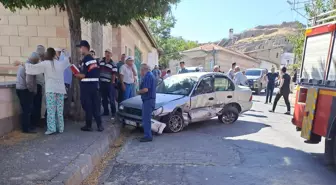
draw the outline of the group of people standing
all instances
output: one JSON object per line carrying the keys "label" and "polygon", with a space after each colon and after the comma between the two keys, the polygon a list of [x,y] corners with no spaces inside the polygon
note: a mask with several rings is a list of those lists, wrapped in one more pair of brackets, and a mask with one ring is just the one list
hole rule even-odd
{"label": "group of people standing", "polygon": [[[113,120],[116,114],[116,102],[119,103],[136,95],[140,94],[143,101],[143,124],[145,132],[145,136],[140,140],[144,142],[152,140],[151,129],[151,115],[155,106],[156,88],[156,79],[147,64],[142,64],[140,73],[142,77],[139,87],[139,91],[135,91],[139,80],[133,57],[122,54],[120,62],[116,63],[112,60],[112,52],[109,48],[105,50],[105,56],[101,59],[95,58],[88,42],[83,40],[77,45],[83,57],[79,66],[80,72],[72,74],[70,61],[70,57],[66,54],[64,50],[51,48],[46,49],[42,46],[38,46],[36,52],[33,52],[26,63],[16,62],[19,67],[17,74],[16,90],[22,109],[22,117],[21,119],[22,131],[26,133],[35,133],[36,124],[41,120],[41,108],[43,100],[46,102],[47,124],[46,136],[57,132],[62,133],[64,130],[64,102],[65,96],[72,83],[72,77],[73,75],[80,80],[80,98],[82,106],[85,112],[85,125],[80,129],[83,131],[92,131],[92,118],[94,118],[97,124],[97,130],[101,131],[105,130],[102,124],[101,116],[106,116],[111,114]],[[101,106],[101,102],[103,106],[103,114],[100,114]]]}
{"label": "group of people standing", "polygon": [[[22,126],[22,131],[26,133],[35,133],[36,124],[41,120],[41,112],[44,96],[45,98],[45,104],[47,111],[47,130],[44,134],[49,135],[57,132],[62,133],[64,130],[64,120],[63,116],[64,96],[66,92],[64,80],[64,73],[70,65],[69,58],[65,56],[64,52],[57,53],[54,48],[49,48],[46,50],[42,45],[38,46],[36,51],[31,54],[27,62],[23,63],[17,62],[19,66],[17,74],[16,89],[17,95],[19,99],[22,110],[22,116],[21,120]],[[42,115],[45,113],[42,109]]]}

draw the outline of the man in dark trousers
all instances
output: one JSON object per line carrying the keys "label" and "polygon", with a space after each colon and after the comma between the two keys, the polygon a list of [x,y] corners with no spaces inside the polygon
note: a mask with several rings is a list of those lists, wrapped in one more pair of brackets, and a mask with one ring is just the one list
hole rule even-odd
{"label": "man in dark trousers", "polygon": [[99,82],[100,73],[98,64],[96,60],[92,56],[90,53],[90,45],[86,40],[82,40],[78,46],[76,47],[80,47],[81,54],[84,55],[82,62],[82,66],[81,73],[74,75],[81,80],[80,87],[80,95],[82,106],[85,112],[86,116],[86,122],[85,126],[80,129],[83,131],[92,131],[92,117],[94,117],[97,124],[98,131],[104,131],[101,120],[100,109]]}
{"label": "man in dark trousers", "polygon": [[109,111],[108,104],[110,103],[111,112],[112,116],[112,119],[114,119],[116,113],[115,94],[116,96],[115,85],[115,75],[117,72],[117,68],[114,64],[111,58],[112,56],[112,50],[110,49],[106,49],[105,52],[105,56],[102,61],[101,60],[99,64],[100,68],[100,91],[102,99],[103,108],[104,110],[103,115],[105,116],[109,115]]}
{"label": "man in dark trousers", "polygon": [[280,80],[280,85],[278,93],[276,95],[273,106],[272,110],[270,110],[270,112],[274,112],[276,107],[277,103],[282,96],[283,96],[287,107],[287,112],[285,112],[285,114],[290,115],[290,104],[289,99],[290,89],[290,85],[291,77],[285,72],[287,71],[286,67],[283,67],[281,70]]}
{"label": "man in dark trousers", "polygon": [[140,139],[140,142],[148,142],[152,141],[151,122],[152,113],[154,109],[155,105],[156,93],[156,80],[153,74],[150,70],[150,67],[146,64],[142,64],[141,67],[141,74],[142,78],[139,90],[137,94],[141,95],[142,103],[143,101],[142,110],[142,124],[144,131],[144,137]]}
{"label": "man in dark trousers", "polygon": [[275,80],[278,76],[276,72],[275,74],[275,69],[273,68],[272,67],[271,72],[270,72],[266,74],[267,82],[268,80],[266,91],[266,99],[265,104],[272,103],[272,98],[275,86]]}

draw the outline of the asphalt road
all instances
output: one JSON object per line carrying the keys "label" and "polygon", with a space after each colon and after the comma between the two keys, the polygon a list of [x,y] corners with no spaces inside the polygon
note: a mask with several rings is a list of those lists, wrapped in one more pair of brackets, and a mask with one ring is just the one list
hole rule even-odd
{"label": "asphalt road", "polygon": [[111,161],[100,178],[100,184],[111,185],[308,185],[336,185],[336,171],[323,165],[323,158],[324,144],[312,145],[305,144],[300,137],[300,133],[295,131],[295,127],[290,122],[291,116],[284,115],[285,106],[283,101],[279,103],[276,113],[269,113],[270,105],[264,105],[264,95],[253,97],[254,104],[252,110],[242,115],[234,125],[222,125],[215,119],[205,122],[193,124],[186,128],[183,132],[175,134],[166,134],[154,138],[152,143],[139,143],[137,139],[140,135],[135,135],[128,140],[116,159]]}

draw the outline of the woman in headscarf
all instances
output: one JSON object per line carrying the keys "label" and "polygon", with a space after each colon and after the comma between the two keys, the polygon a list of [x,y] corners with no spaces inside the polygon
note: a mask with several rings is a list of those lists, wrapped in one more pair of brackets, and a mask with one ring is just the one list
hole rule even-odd
{"label": "woman in headscarf", "polygon": [[45,83],[46,98],[47,116],[47,130],[44,134],[49,135],[57,132],[62,133],[64,130],[64,120],[63,116],[64,96],[66,93],[63,74],[65,69],[70,66],[69,59],[65,56],[63,61],[56,60],[56,51],[52,48],[48,48],[43,61],[37,64],[26,64],[26,73],[33,75],[44,73]]}

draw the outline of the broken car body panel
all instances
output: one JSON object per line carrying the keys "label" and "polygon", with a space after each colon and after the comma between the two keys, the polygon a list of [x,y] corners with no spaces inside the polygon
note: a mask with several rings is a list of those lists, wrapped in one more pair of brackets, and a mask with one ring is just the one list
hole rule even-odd
{"label": "broken car body panel", "polygon": [[[196,73],[189,73],[174,75],[164,80],[157,88],[157,92],[155,109],[153,112],[153,118],[162,122],[162,118],[177,111],[181,111],[185,126],[190,123],[208,120],[219,115],[226,105],[233,104],[239,106],[239,113],[245,112],[251,109],[252,105],[251,97],[253,92],[248,87],[238,86],[233,83],[224,73],[204,72],[198,72]],[[141,117],[142,101],[140,96],[136,96],[121,103],[118,114],[120,121],[128,120],[131,119],[141,125]]]}

